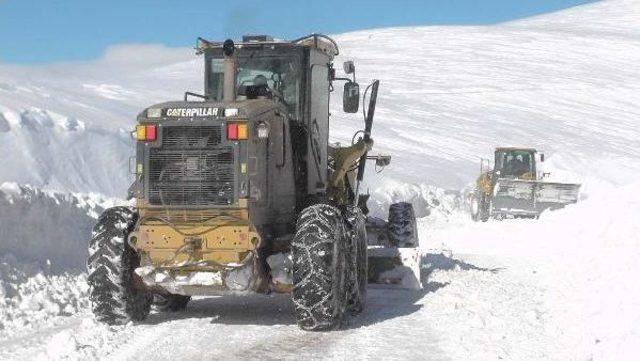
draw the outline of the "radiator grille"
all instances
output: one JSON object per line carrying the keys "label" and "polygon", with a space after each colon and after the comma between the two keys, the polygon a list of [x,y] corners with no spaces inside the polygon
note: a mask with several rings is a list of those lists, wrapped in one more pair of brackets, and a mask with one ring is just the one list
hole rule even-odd
{"label": "radiator grille", "polygon": [[154,205],[179,206],[200,206],[231,205],[235,199],[235,179],[234,154],[232,146],[220,146],[220,127],[209,127],[164,127],[162,137],[162,147],[150,149],[148,173],[149,181],[149,202]]}
{"label": "radiator grille", "polygon": [[172,126],[170,127],[164,127],[162,145],[163,149],[177,149],[181,150],[186,149],[202,149],[214,146],[220,143],[221,139],[221,126],[204,126],[200,127],[180,126]]}

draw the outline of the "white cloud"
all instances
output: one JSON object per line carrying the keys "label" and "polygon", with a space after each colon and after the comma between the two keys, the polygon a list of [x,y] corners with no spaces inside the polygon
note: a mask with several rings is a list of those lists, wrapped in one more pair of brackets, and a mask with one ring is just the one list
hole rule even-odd
{"label": "white cloud", "polygon": [[111,65],[120,67],[161,66],[191,60],[196,57],[194,49],[185,47],[174,48],[159,44],[120,44],[108,47],[102,56],[98,61],[106,65]]}

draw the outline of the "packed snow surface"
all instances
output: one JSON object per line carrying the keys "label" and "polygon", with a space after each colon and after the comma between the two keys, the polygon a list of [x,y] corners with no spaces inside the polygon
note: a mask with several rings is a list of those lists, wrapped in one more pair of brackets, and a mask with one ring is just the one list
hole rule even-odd
{"label": "packed snow surface", "polygon": [[[640,354],[640,261],[640,184],[636,178],[640,171],[640,2],[628,0],[610,0],[500,25],[393,28],[336,35],[345,59],[355,59],[361,87],[374,77],[382,81],[373,132],[375,152],[392,154],[392,164],[380,175],[369,169],[367,188],[372,192],[372,212],[383,217],[390,202],[412,200],[420,220],[423,291],[370,287],[366,312],[350,320],[343,331],[310,334],[297,328],[287,296],[242,296],[194,299],[183,313],[171,314],[154,313],[145,321],[114,328],[96,323],[89,314],[85,278],[82,273],[88,229],[102,209],[118,201],[96,194],[123,197],[128,183],[128,157],[133,155],[129,134],[138,111],[156,102],[181,98],[181,91],[201,89],[201,61],[185,49],[168,49],[157,46],[123,46],[110,49],[101,60],[89,63],[28,67],[0,65],[0,154],[0,183],[0,205],[0,359],[21,360],[44,359],[271,359],[636,360]],[[562,210],[543,214],[541,219],[472,223],[457,192],[472,182],[479,169],[479,157],[491,157],[494,146],[528,145],[546,152],[545,168],[554,179],[582,183],[581,202]],[[333,96],[332,140],[347,143],[363,120],[339,113],[339,96]]]}

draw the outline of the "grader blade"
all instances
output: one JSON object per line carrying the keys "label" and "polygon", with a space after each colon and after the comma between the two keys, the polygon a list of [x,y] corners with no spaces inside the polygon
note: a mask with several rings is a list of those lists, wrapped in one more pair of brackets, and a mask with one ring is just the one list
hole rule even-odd
{"label": "grader blade", "polygon": [[367,221],[368,255],[368,279],[370,283],[377,284],[393,285],[403,288],[422,289],[420,273],[421,253],[419,245],[418,230],[413,207],[410,203],[401,202],[393,204],[389,207],[389,220],[385,221],[381,219],[369,217]]}
{"label": "grader blade", "polygon": [[421,253],[419,248],[410,248],[378,247],[373,246],[368,248],[368,272],[369,282],[375,284],[394,285],[402,288],[417,289],[422,289],[420,277],[420,267]]}

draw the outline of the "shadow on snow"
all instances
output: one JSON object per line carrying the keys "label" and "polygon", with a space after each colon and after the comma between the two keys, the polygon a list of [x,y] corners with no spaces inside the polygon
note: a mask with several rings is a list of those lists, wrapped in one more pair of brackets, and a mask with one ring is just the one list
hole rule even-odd
{"label": "shadow on snow", "polygon": [[[238,325],[295,325],[294,308],[288,295],[276,294],[268,295],[253,294],[244,296],[226,296],[202,298],[195,299],[190,302],[186,310],[174,313],[154,313],[142,324],[157,324],[176,320],[194,318],[211,318],[211,324]],[[449,257],[443,254],[427,254],[422,257],[421,264],[421,280],[424,286],[422,290],[412,290],[380,285],[369,285],[366,308],[360,315],[346,318],[345,329],[351,329],[364,327],[396,318],[406,316],[418,311],[423,306],[417,302],[427,295],[447,286],[449,284],[430,281],[430,275],[434,272],[440,270],[444,271],[457,269],[496,272],[500,269],[482,268],[455,258]]]}

